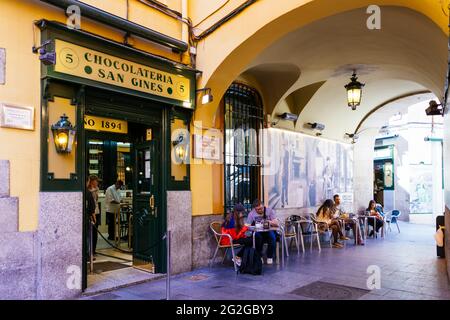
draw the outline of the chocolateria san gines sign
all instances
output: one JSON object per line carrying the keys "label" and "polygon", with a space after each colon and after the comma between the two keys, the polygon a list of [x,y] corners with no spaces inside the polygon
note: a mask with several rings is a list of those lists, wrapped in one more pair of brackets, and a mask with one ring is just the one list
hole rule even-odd
{"label": "chocolateria san gines sign", "polygon": [[94,50],[56,39],[55,40],[55,49],[57,58],[54,71],[79,77],[134,90],[159,96],[173,99],[188,103],[190,102],[190,79],[181,75],[165,72],[151,67],[126,60]]}

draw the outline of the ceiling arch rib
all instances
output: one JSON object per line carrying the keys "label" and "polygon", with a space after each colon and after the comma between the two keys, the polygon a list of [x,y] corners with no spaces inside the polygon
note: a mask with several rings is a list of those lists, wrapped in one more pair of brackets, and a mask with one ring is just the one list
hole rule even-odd
{"label": "ceiling arch rib", "polygon": [[264,99],[265,111],[267,114],[271,114],[276,105],[286,92],[300,77],[300,69],[297,65],[289,63],[269,63],[265,64],[261,64],[248,69],[240,76],[244,78],[251,78],[258,83],[258,86]]}
{"label": "ceiling arch rib", "polygon": [[390,99],[379,105],[366,114],[355,129],[354,133],[361,135],[362,134],[366,134],[367,130],[372,129],[376,129],[370,135],[376,135],[379,129],[388,122],[389,118],[398,113],[408,113],[408,107],[424,101],[428,101],[437,98],[434,94],[427,90],[410,93]]}
{"label": "ceiling arch rib", "polygon": [[[273,43],[252,61],[250,69],[276,61],[282,60],[299,68],[301,74],[297,81],[286,91],[274,108],[266,111],[274,116],[287,112],[300,114],[296,124],[285,121],[278,122],[277,127],[313,134],[317,133],[308,129],[307,123],[318,122],[326,125],[322,137],[345,141],[345,133],[351,132],[371,110],[389,100],[406,94],[428,90],[439,96],[442,92],[447,62],[447,38],[433,22],[424,16],[409,9],[397,7],[382,7],[383,21],[382,30],[370,31],[360,20],[364,13],[362,8],[346,12],[317,21],[290,33]],[[355,68],[360,81],[366,83],[361,104],[355,112],[347,107],[346,95],[344,85],[348,83]],[[304,88],[316,88],[311,96]],[[270,78],[270,74],[266,73],[259,76]],[[281,95],[278,91],[276,98]]]}
{"label": "ceiling arch rib", "polygon": [[418,91],[409,93],[390,99],[377,106],[368,112],[361,120],[357,126],[353,133],[356,134],[358,133],[367,119],[376,112],[390,104],[396,103],[400,103],[403,105],[408,104],[412,104],[432,98],[434,95],[428,90],[422,90]]}

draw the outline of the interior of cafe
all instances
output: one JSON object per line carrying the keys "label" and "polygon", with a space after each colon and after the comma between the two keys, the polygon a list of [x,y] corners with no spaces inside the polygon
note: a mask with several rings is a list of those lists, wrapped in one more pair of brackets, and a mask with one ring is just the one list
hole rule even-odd
{"label": "interior of cafe", "polygon": [[[141,269],[151,273],[155,273],[155,266],[152,255],[140,263],[138,251],[133,255],[135,244],[142,249],[149,247],[145,240],[134,238],[135,234],[133,227],[135,223],[134,219],[141,219],[139,212],[135,212],[135,204],[140,195],[150,195],[152,186],[154,185],[153,156],[150,150],[146,150],[143,145],[153,142],[153,128],[149,125],[114,119],[86,116],[85,120],[86,136],[86,171],[89,176],[94,176],[98,178],[98,210],[96,226],[91,232],[98,232],[95,252],[90,249],[87,259],[88,283],[95,283],[99,275],[108,276],[113,271],[133,267]],[[116,210],[112,215],[108,211],[108,201],[107,192],[108,188],[115,186],[117,181],[121,181],[121,185],[116,191],[120,198],[120,203],[115,206]],[[110,127],[115,126],[115,132],[110,132],[91,129],[88,123],[91,120],[103,123],[108,122]],[[150,238],[147,231],[139,238]],[[91,238],[88,238],[89,243],[88,247],[92,249]]]}

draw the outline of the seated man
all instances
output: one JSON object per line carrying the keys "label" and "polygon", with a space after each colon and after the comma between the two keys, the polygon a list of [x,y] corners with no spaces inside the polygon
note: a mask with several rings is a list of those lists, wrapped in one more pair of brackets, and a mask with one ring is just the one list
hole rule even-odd
{"label": "seated man", "polygon": [[[264,223],[264,221],[268,221],[270,226],[274,227],[278,227],[278,222],[276,219],[275,211],[270,208],[264,206],[259,199],[256,199],[252,205],[253,210],[248,214],[247,221],[247,225],[253,225],[257,223]],[[256,233],[255,238],[256,241],[261,241],[261,248],[257,248],[262,255],[262,246],[264,243],[268,243],[267,258],[267,264],[273,264],[273,259],[276,247],[276,232],[272,230],[271,231],[259,232]]]}
{"label": "seated man", "polygon": [[340,220],[344,221],[345,225],[350,227],[353,231],[354,235],[356,239],[356,243],[359,245],[364,245],[364,243],[361,236],[361,229],[357,219],[350,218],[350,216],[341,209],[341,201],[340,197],[337,193],[333,198],[334,202],[334,205],[331,210],[332,210],[332,214],[333,218],[338,219],[342,219]]}

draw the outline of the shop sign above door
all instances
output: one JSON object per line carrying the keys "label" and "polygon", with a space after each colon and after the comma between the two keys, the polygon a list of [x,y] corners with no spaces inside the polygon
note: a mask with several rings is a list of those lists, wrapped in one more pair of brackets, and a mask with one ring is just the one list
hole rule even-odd
{"label": "shop sign above door", "polygon": [[55,49],[57,57],[53,71],[99,82],[117,86],[183,102],[185,105],[190,103],[191,97],[190,79],[182,75],[163,71],[101,52],[56,39],[55,40]]}
{"label": "shop sign above door", "polygon": [[128,134],[128,124],[126,121],[114,119],[93,116],[89,115],[84,115],[84,128],[87,130],[91,130],[105,132],[110,132],[124,134]]}

